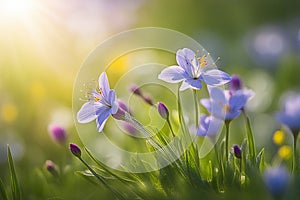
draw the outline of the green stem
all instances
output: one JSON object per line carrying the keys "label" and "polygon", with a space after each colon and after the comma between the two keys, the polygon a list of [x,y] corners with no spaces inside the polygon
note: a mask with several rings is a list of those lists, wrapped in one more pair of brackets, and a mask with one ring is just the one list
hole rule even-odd
{"label": "green stem", "polygon": [[226,158],[225,156],[226,161],[228,161],[229,153],[229,126],[231,121],[229,120],[225,120],[225,126],[226,130],[225,135],[226,133],[225,138],[226,136],[225,141],[225,154]]}
{"label": "green stem", "polygon": [[241,183],[242,177],[242,159],[243,158],[239,159],[239,174],[240,174],[239,178],[240,186],[242,185],[242,181]]}
{"label": "green stem", "polygon": [[175,135],[170,121],[168,117],[167,122],[169,127],[171,131],[173,137],[175,137]]}
{"label": "green stem", "polygon": [[195,122],[197,128],[198,126],[199,128],[199,120],[198,105],[197,90],[193,90],[194,96],[195,110],[195,118],[196,124]]}
{"label": "green stem", "polygon": [[84,160],[80,157],[78,157],[80,160],[89,170],[103,185],[115,195],[118,199],[125,200],[125,199],[120,193],[109,186],[102,177],[97,174]]}
{"label": "green stem", "polygon": [[297,173],[298,168],[297,155],[297,143],[298,133],[294,134],[296,133],[293,133],[294,137],[293,138],[293,160],[292,171],[294,174]]}

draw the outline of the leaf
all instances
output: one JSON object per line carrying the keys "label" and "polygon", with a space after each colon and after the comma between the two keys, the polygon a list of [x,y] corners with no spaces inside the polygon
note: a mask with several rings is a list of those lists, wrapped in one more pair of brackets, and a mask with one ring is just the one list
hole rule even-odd
{"label": "leaf", "polygon": [[261,149],[263,150],[261,150],[256,158],[256,165],[258,169],[262,172],[262,169],[263,171],[265,165],[264,160],[264,148]]}
{"label": "leaf", "polygon": [[91,159],[101,168],[109,174],[114,177],[120,181],[124,183],[132,182],[136,182],[134,180],[130,180],[130,179],[126,177],[122,177],[118,175],[115,173],[114,173],[110,170],[103,164],[94,157],[90,151],[86,148],[85,149],[85,150]]}
{"label": "leaf", "polygon": [[5,187],[0,177],[0,195],[1,199],[6,200],[8,200],[7,194],[5,190]]}
{"label": "leaf", "polygon": [[17,176],[15,170],[14,164],[11,152],[9,145],[7,147],[8,156],[8,160],[11,176],[11,183],[12,199],[14,200],[18,200],[22,199],[20,197],[20,191],[18,183]]}
{"label": "leaf", "polygon": [[94,176],[93,174],[89,173],[88,173],[85,171],[77,171],[76,170],[75,175],[79,176],[83,178],[94,185],[98,185],[98,182],[95,181]]}
{"label": "leaf", "polygon": [[248,142],[249,152],[251,163],[252,164],[254,165],[255,161],[256,152],[254,140],[253,133],[252,131],[249,117],[247,116],[245,112],[244,113],[243,111],[246,122],[246,126]]}

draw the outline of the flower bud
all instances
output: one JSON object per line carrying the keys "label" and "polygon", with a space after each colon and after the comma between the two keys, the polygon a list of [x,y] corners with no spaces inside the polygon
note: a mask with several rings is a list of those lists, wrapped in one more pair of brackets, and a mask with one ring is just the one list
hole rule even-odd
{"label": "flower bud", "polygon": [[130,86],[130,91],[139,96],[142,96],[142,93],[140,89],[137,85],[134,85]]}
{"label": "flower bud", "polygon": [[234,145],[233,148],[233,150],[235,157],[241,159],[242,155],[242,151],[240,147],[238,145]]}
{"label": "flower bud", "polygon": [[128,104],[126,104],[121,100],[118,99],[118,103],[119,107],[120,108],[125,111],[129,113],[131,113],[129,107],[126,105]]}
{"label": "flower bud", "polygon": [[229,84],[229,87],[230,91],[236,91],[242,89],[242,82],[241,80],[238,76],[234,75],[233,75],[231,80]]}
{"label": "flower bud", "polygon": [[154,105],[152,99],[148,96],[144,96],[142,97],[145,102],[152,106]]}
{"label": "flower bud", "polygon": [[54,176],[58,176],[59,172],[57,165],[55,164],[50,160],[46,160],[45,165],[46,170],[49,172]]}
{"label": "flower bud", "polygon": [[116,113],[111,115],[113,116],[111,117],[113,117],[118,120],[123,120],[124,121],[127,119],[125,118],[126,114],[125,111],[121,108],[119,107]]}
{"label": "flower bud", "polygon": [[137,129],[131,124],[129,123],[125,123],[124,122],[123,127],[125,130],[127,132],[131,135],[135,135],[137,133]]}
{"label": "flower bud", "polygon": [[49,124],[48,130],[53,141],[54,141],[62,145],[67,141],[67,135],[65,130],[62,126],[55,124],[51,124],[50,126]]}
{"label": "flower bud", "polygon": [[76,144],[70,143],[70,150],[73,155],[79,158],[81,157],[81,150]]}
{"label": "flower bud", "polygon": [[168,120],[169,116],[169,112],[167,108],[163,103],[159,102],[158,103],[158,111],[160,115],[163,119]]}

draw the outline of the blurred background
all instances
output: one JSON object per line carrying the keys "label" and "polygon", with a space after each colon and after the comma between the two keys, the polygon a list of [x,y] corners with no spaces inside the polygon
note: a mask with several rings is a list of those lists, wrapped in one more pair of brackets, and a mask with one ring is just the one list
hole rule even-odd
{"label": "blurred background", "polygon": [[[66,129],[69,141],[80,143],[74,126],[72,114],[72,94],[73,84],[82,62],[95,47],[109,37],[122,31],[139,27],[152,26],[173,29],[188,35],[198,41],[216,59],[219,55],[221,59],[217,64],[219,68],[231,74],[238,74],[243,80],[245,86],[254,90],[257,94],[248,107],[251,117],[258,148],[265,146],[266,160],[271,162],[279,147],[272,143],[272,135],[280,126],[273,117],[280,107],[282,96],[291,91],[299,91],[300,83],[300,1],[292,0],[283,1],[277,0],[254,0],[248,3],[234,0],[223,1],[213,0],[188,0],[184,1],[176,0],[171,1],[151,0],[0,0],[0,160],[0,177],[8,181],[8,169],[6,161],[6,143],[11,145],[13,153],[21,180],[30,182],[23,190],[38,196],[32,186],[36,180],[28,177],[33,170],[43,168],[45,160],[50,159],[60,165],[64,162],[70,162],[69,153],[66,146],[57,144],[51,139],[48,129],[49,124],[58,124]],[[233,142],[240,143],[242,138],[239,134],[244,128],[237,119]],[[290,135],[286,135],[288,145]],[[175,64],[175,56],[171,63]]]}

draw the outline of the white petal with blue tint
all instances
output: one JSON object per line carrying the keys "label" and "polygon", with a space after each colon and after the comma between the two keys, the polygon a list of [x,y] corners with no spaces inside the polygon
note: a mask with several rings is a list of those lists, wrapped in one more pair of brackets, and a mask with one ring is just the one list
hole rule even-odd
{"label": "white petal with blue tint", "polygon": [[213,69],[214,70],[210,70],[203,72],[202,76],[205,83],[212,86],[216,86],[227,83],[228,82],[232,79],[231,78],[228,74],[224,72],[219,70]]}
{"label": "white petal with blue tint", "polygon": [[110,88],[107,76],[105,72],[103,72],[99,77],[99,81],[98,79],[99,84],[99,88],[102,88],[102,92],[105,99],[107,97],[110,90]]}
{"label": "white petal with blue tint", "polygon": [[77,119],[79,123],[87,123],[96,119],[97,116],[96,115],[94,104],[95,103],[89,102],[88,102],[84,104],[81,108],[77,114]]}
{"label": "white petal with blue tint", "polygon": [[185,75],[185,71],[182,67],[178,66],[170,66],[162,71],[158,76],[158,78],[164,81],[171,83],[177,83],[181,81],[185,78],[184,75]]}

